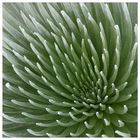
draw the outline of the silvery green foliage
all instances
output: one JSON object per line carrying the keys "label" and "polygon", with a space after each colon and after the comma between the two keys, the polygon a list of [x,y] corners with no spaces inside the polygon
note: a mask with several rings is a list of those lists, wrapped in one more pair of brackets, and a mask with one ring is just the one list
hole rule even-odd
{"label": "silvery green foliage", "polygon": [[98,3],[86,3],[82,4],[76,3],[5,3],[3,10],[3,47],[3,60],[4,72],[3,76],[4,80],[3,93],[4,96],[3,107],[4,112],[3,119],[4,124],[3,129],[3,135],[7,137],[95,137],[128,137],[137,136],[137,4],[131,3],[132,4],[118,3],[110,4]]}

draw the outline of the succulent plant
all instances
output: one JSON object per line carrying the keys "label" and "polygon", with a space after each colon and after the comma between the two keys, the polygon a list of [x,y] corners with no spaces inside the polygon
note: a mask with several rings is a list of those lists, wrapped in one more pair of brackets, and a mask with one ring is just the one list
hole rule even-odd
{"label": "succulent plant", "polygon": [[4,3],[3,7],[3,78],[3,135],[6,137],[92,137],[137,137],[137,44],[137,3],[46,3]]}

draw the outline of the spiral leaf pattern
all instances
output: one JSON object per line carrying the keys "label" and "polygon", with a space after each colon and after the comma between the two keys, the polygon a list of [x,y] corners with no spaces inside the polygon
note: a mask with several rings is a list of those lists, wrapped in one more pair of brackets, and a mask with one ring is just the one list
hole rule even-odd
{"label": "spiral leaf pattern", "polygon": [[3,47],[3,94],[4,98],[3,105],[3,135],[6,137],[137,137],[137,45],[137,4],[133,3],[56,3],[4,3],[3,14]]}

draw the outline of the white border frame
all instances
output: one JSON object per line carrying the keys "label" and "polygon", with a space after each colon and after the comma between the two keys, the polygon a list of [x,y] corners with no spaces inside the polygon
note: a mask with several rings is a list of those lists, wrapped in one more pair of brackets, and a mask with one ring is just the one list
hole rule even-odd
{"label": "white border frame", "polygon": [[[3,98],[2,93],[3,95],[2,84],[2,75],[3,71],[2,52],[2,39],[3,35],[2,30],[2,22],[3,17],[2,12],[3,9],[2,4],[6,2],[19,2],[17,3],[24,2],[137,2],[138,4],[138,36],[138,46],[140,45],[140,1],[138,0],[1,0],[0,3],[0,139],[9,140],[34,140],[32,139],[41,140],[45,140],[50,139],[50,138],[38,138],[40,137],[32,138],[3,138],[2,135],[2,123],[3,125],[2,118],[2,104]],[[139,46],[138,49],[138,137],[136,138],[102,138],[106,140],[109,139],[113,140],[118,139],[118,140],[123,139],[127,140],[131,139],[136,140],[136,139],[140,139],[140,121],[140,94],[139,90],[140,86],[140,72],[139,74],[140,68],[140,51]],[[82,138],[78,137],[80,138],[51,138],[51,139],[56,140],[58,140],[63,139],[61,140],[68,139],[66,140],[75,139],[79,139],[89,140],[90,138]],[[92,138],[92,139],[96,140],[101,138]]]}

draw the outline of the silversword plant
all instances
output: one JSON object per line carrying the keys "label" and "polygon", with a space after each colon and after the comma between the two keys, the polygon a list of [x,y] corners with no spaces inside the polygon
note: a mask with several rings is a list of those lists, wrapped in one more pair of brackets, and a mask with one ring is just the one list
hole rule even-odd
{"label": "silversword plant", "polygon": [[3,7],[3,78],[3,135],[7,137],[137,137],[137,45],[137,4],[133,3],[57,3],[4,3]]}

